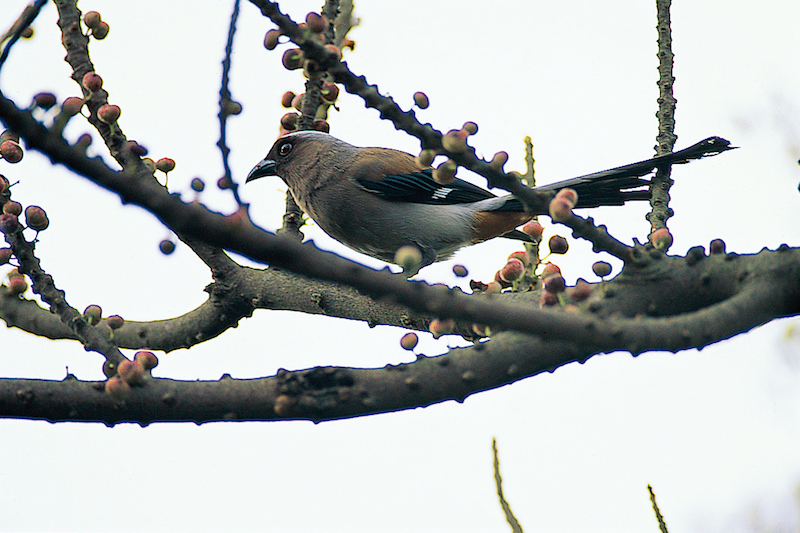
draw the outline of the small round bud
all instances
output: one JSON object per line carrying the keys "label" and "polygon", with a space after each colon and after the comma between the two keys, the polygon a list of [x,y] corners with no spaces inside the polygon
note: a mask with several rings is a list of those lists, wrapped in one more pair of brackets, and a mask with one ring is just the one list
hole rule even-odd
{"label": "small round bud", "polygon": [[137,361],[124,360],[119,365],[117,371],[120,378],[121,378],[129,384],[136,385],[143,383],[145,371],[142,364]]}
{"label": "small round bud", "polygon": [[176,247],[174,242],[170,240],[166,239],[159,242],[159,248],[161,252],[165,255],[169,255],[174,252]]}
{"label": "small round bud", "polygon": [[62,104],[61,111],[64,115],[71,117],[79,113],[84,104],[84,99],[77,97],[67,97]]}
{"label": "small round bud", "polygon": [[10,260],[13,255],[13,250],[8,247],[4,248],[0,248],[0,265],[8,264]]}
{"label": "small round bud", "polygon": [[672,236],[667,228],[661,228],[651,233],[650,238],[650,242],[652,243],[653,247],[659,250],[667,250],[671,245],[673,241]]}
{"label": "small round bud", "polygon": [[282,63],[284,67],[288,70],[295,70],[303,67],[304,61],[304,56],[303,51],[297,48],[293,48],[285,51],[282,57]]}
{"label": "small round bud", "polygon": [[554,235],[548,240],[548,245],[552,254],[565,254],[568,250],[569,247],[568,242],[564,237],[558,235]]}
{"label": "small round bud", "polygon": [[561,271],[560,267],[553,263],[547,263],[544,267],[541,274],[541,278],[546,278],[556,274],[560,275]]}
{"label": "small round bud", "polygon": [[507,282],[513,282],[519,280],[524,274],[525,270],[525,266],[522,261],[516,258],[511,258],[499,272],[500,278]]}
{"label": "small round bud", "polygon": [[408,332],[402,337],[400,341],[401,346],[403,349],[411,351],[417,346],[418,342],[418,335],[412,332]]}
{"label": "small round bud", "polygon": [[556,222],[568,222],[573,217],[572,206],[569,201],[557,197],[549,202],[549,214],[552,220]]}
{"label": "small round bud", "polygon": [[328,25],[327,20],[322,16],[317,13],[313,12],[309,12],[306,16],[305,21],[308,28],[312,33],[321,33],[327,29]]}
{"label": "small round bud", "polygon": [[339,94],[339,88],[335,83],[325,82],[322,87],[320,92],[322,99],[326,102],[331,103],[335,102],[338,98]]}
{"label": "small round bud", "polygon": [[235,115],[239,115],[242,111],[242,105],[235,101],[228,99],[224,99],[222,106],[223,114],[227,116]]}
{"label": "small round bud", "polygon": [[88,72],[83,76],[82,80],[82,84],[85,89],[90,92],[94,92],[98,91],[102,88],[103,82],[102,78],[94,72]]}
{"label": "small round bud", "polygon": [[12,140],[5,140],[0,146],[0,156],[8,162],[11,163],[18,163],[23,157],[23,151],[20,145],[16,142]]}
{"label": "small round bud", "polygon": [[23,39],[27,40],[32,38],[34,34],[34,30],[32,27],[28,26],[20,33],[20,37]]}
{"label": "small round bud", "polygon": [[469,121],[469,122],[464,123],[464,124],[461,129],[468,135],[475,135],[478,131],[478,125],[474,122]]}
{"label": "small round bud", "polygon": [[9,277],[8,286],[10,291],[13,295],[18,296],[22,294],[27,291],[28,287],[27,280],[23,277],[19,276]]}
{"label": "small round bud", "polygon": [[0,215],[0,232],[1,232],[7,235],[11,235],[22,229],[22,227],[19,223],[17,215],[8,214],[4,214]]}
{"label": "small round bud", "polygon": [[102,310],[100,306],[93,304],[88,306],[87,306],[83,313],[85,319],[89,325],[93,325],[98,324],[100,320],[102,315]]}
{"label": "small round bud", "polygon": [[108,34],[110,30],[110,26],[105,22],[101,21],[92,29],[92,37],[98,40],[103,40]]}
{"label": "small round bud", "polygon": [[612,267],[609,263],[602,261],[598,261],[593,264],[592,267],[593,272],[599,277],[602,278],[609,275],[612,271]]}
{"label": "small round bud", "polygon": [[553,294],[557,294],[564,291],[566,287],[565,279],[560,275],[553,275],[546,278],[543,282],[543,286],[545,291]]}
{"label": "small round bud", "polygon": [[508,256],[507,260],[516,259],[521,261],[525,267],[529,266],[531,261],[530,262],[530,257],[526,251],[522,250],[523,251],[517,251],[512,253]]}
{"label": "small round bud", "polygon": [[25,217],[27,226],[37,231],[44,231],[49,225],[49,220],[44,210],[40,207],[31,205],[25,209]]}
{"label": "small round bud", "polygon": [[113,124],[117,121],[121,114],[121,110],[119,106],[111,104],[104,104],[98,111],[98,118],[103,122],[107,124]]}
{"label": "small round bud", "polygon": [[99,12],[95,11],[90,11],[83,15],[85,16],[83,18],[84,23],[88,28],[93,29],[99,25],[101,21],[101,16]]}
{"label": "small round bud", "polygon": [[298,113],[291,112],[285,114],[281,119],[280,123],[282,128],[288,131],[292,131],[296,129],[300,116]]}
{"label": "small round bud", "polygon": [[14,132],[10,130],[5,130],[0,136],[0,144],[6,141],[10,140],[16,142],[14,143],[19,143],[20,139],[19,135]]}
{"label": "small round bud", "polygon": [[421,152],[417,158],[418,163],[424,167],[430,167],[435,158],[436,154],[435,150],[426,149],[421,151]]}
{"label": "small round bud", "polygon": [[521,227],[521,231],[536,241],[540,241],[544,230],[544,228],[539,222],[535,220],[531,220],[526,223]]}
{"label": "small round bud", "polygon": [[489,164],[493,168],[499,171],[503,171],[503,168],[509,157],[507,152],[502,151],[495,153]]}
{"label": "small round bud", "polygon": [[447,184],[452,183],[455,179],[456,172],[458,167],[454,161],[448,160],[435,169],[432,174],[434,180],[441,184]]}
{"label": "small round bud", "polygon": [[305,93],[300,93],[302,94],[297,95],[293,98],[291,107],[292,107],[298,111],[302,111],[302,106],[303,98]]}
{"label": "small round bud", "polygon": [[130,388],[129,384],[118,376],[115,376],[108,379],[105,384],[105,391],[111,398],[114,403],[119,403],[125,400],[130,392]]}
{"label": "small round bud", "polygon": [[7,201],[3,206],[3,213],[11,215],[18,216],[22,213],[22,205],[15,201]]}
{"label": "small round bud", "polygon": [[158,360],[154,353],[147,351],[140,351],[135,354],[135,361],[139,362],[145,370],[150,370],[158,365]]}
{"label": "small round bud", "polygon": [[468,276],[468,271],[466,267],[462,265],[454,265],[452,269],[453,272],[455,276],[462,278]]}
{"label": "small round bud", "polygon": [[316,119],[313,123],[313,130],[318,131],[325,133],[330,133],[330,124],[326,120],[322,119]]}
{"label": "small round bud", "polygon": [[556,193],[555,198],[563,200],[569,203],[570,207],[574,208],[578,200],[578,196],[577,192],[573,189],[569,188],[561,189]]}
{"label": "small round bud", "polygon": [[205,186],[205,185],[202,179],[196,177],[191,180],[191,187],[194,191],[198,192],[202,192],[204,190]]}
{"label": "small round bud", "polygon": [[501,277],[501,272],[498,270],[495,274],[494,278],[494,282],[499,283],[500,285],[503,289],[508,288],[512,286],[512,282],[508,281],[507,281]]}
{"label": "small round bud", "polygon": [[265,34],[264,43],[264,47],[269,50],[275,49],[279,43],[279,38],[282,34],[280,30],[276,29],[271,29]]}
{"label": "small round bud", "polygon": [[174,170],[176,164],[174,160],[170,158],[160,158],[156,163],[156,169],[166,174]]}
{"label": "small round bud", "polygon": [[33,101],[36,106],[46,110],[54,107],[57,102],[56,97],[53,93],[43,92],[44,93],[39,93],[34,96]]}
{"label": "small round bud", "polygon": [[429,329],[435,339],[439,338],[440,336],[452,333],[455,328],[455,321],[452,319],[448,319],[442,320],[438,319],[434,319],[430,322]]}
{"label": "small round bud", "polygon": [[726,246],[725,242],[721,239],[715,239],[710,242],[709,250],[710,254],[726,254]]}
{"label": "small round bud", "polygon": [[124,320],[121,316],[117,315],[112,315],[106,318],[106,322],[109,327],[113,330],[120,329],[124,324]]}
{"label": "small round bud", "polygon": [[442,137],[442,145],[445,150],[454,153],[464,153],[467,149],[467,133],[462,130],[451,130]]}
{"label": "small round bud", "polygon": [[396,252],[394,259],[395,264],[401,266],[406,273],[416,273],[418,270],[422,262],[422,254],[418,247],[411,245],[401,246]]}
{"label": "small round bud", "polygon": [[153,174],[156,170],[156,166],[155,162],[152,158],[146,157],[147,158],[142,158],[142,163],[144,163]]}
{"label": "small round bud", "polygon": [[427,109],[429,106],[429,100],[426,94],[422,92],[414,92],[413,99],[416,106],[421,109]]}
{"label": "small round bud", "polygon": [[281,100],[281,105],[285,108],[291,108],[293,100],[296,96],[295,92],[287,91],[282,95]]}

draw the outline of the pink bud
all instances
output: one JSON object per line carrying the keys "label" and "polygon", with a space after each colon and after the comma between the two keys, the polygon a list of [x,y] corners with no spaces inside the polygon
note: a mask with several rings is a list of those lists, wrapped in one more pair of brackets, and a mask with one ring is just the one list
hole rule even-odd
{"label": "pink bud", "polygon": [[19,223],[17,215],[6,214],[2,214],[0,217],[0,232],[9,235],[13,234],[22,229],[21,225]]}
{"label": "pink bud", "polygon": [[528,235],[535,240],[538,241],[541,239],[544,229],[542,225],[536,220],[531,220],[523,225],[521,229],[522,232]]}
{"label": "pink bud", "polygon": [[25,216],[28,227],[37,231],[44,231],[49,225],[49,220],[44,210],[38,206],[28,206],[25,210]]}
{"label": "pink bud", "polygon": [[557,197],[549,202],[549,214],[552,220],[556,222],[568,222],[573,217],[572,209],[572,205],[566,200]]}
{"label": "pink bud", "polygon": [[553,275],[544,279],[544,291],[555,294],[565,291],[566,284],[563,277],[559,275]]}
{"label": "pink bud", "polygon": [[23,157],[23,151],[19,144],[12,140],[5,140],[0,146],[0,156],[8,162],[11,163],[18,163]]}
{"label": "pink bud", "polygon": [[119,376],[129,384],[133,385],[142,384],[145,372],[142,364],[137,361],[124,360],[119,365],[117,371]]}
{"label": "pink bud", "polygon": [[82,84],[85,89],[90,92],[94,92],[98,91],[102,88],[103,82],[102,78],[98,74],[94,72],[88,72],[83,76],[82,80]]}
{"label": "pink bud", "polygon": [[464,153],[467,149],[467,135],[465,131],[459,130],[452,130],[442,137],[442,145],[446,151],[454,153]]}
{"label": "pink bud", "polygon": [[176,164],[174,160],[169,158],[160,158],[156,163],[156,169],[162,172],[167,173],[175,169]]}
{"label": "pink bud", "polygon": [[103,122],[107,124],[112,124],[116,122],[121,115],[121,111],[120,107],[112,104],[104,104],[98,111],[98,118]]}
{"label": "pink bud", "polygon": [[561,189],[556,193],[555,199],[560,199],[565,201],[569,204],[572,209],[577,204],[578,198],[577,192],[573,189],[569,188]]}
{"label": "pink bud", "polygon": [[435,319],[430,322],[429,329],[435,339],[440,337],[440,336],[452,333],[455,327],[455,321],[452,319],[438,320],[440,319]]}
{"label": "pink bud", "polygon": [[726,246],[725,242],[721,239],[715,239],[710,242],[709,250],[711,254],[726,254]]}
{"label": "pink bud", "polygon": [[672,245],[673,239],[667,228],[662,228],[653,232],[650,236],[650,240],[654,248],[661,250],[666,250]]}
{"label": "pink bud", "polygon": [[105,391],[115,403],[120,403],[130,394],[130,388],[129,384],[118,376],[115,376],[108,379],[105,384]]}
{"label": "pink bud", "polygon": [[421,109],[427,109],[429,106],[429,100],[426,94],[422,92],[415,92],[413,96],[414,102],[417,107]]}
{"label": "pink bud", "polygon": [[417,346],[418,342],[418,335],[412,332],[407,333],[401,338],[400,343],[403,349],[411,351]]}
{"label": "pink bud", "polygon": [[516,258],[511,258],[503,268],[499,272],[501,279],[507,282],[512,282],[516,281],[522,277],[525,271],[525,266],[522,261]]}
{"label": "pink bud", "polygon": [[612,267],[609,263],[601,261],[597,261],[592,266],[592,270],[597,276],[602,278],[610,274],[612,270]]}
{"label": "pink bud", "polygon": [[148,351],[140,351],[135,354],[135,361],[139,362],[145,370],[150,370],[155,367],[158,363],[158,359],[152,352]]}

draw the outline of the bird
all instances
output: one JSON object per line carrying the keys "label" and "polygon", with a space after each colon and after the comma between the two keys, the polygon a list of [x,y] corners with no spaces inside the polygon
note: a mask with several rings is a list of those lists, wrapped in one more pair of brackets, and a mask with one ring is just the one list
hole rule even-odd
{"label": "bird", "polygon": [[[285,134],[277,139],[266,156],[247,174],[246,183],[267,176],[279,176],[285,183],[298,206],[331,237],[356,251],[389,263],[394,263],[397,250],[410,244],[418,249],[422,257],[416,271],[435,262],[449,259],[458,249],[497,237],[531,241],[532,238],[516,229],[535,216],[546,213],[526,212],[522,203],[512,195],[498,196],[476,185],[458,178],[446,184],[434,180],[431,167],[420,165],[417,156],[390,148],[354,146],[327,133],[306,130]],[[557,191],[564,188],[574,188],[578,194],[577,208],[622,205],[627,201],[649,199],[648,180],[642,178],[655,168],[691,160],[731,149],[730,143],[719,137],[710,137],[686,149],[636,163],[535,188],[541,191]]]}

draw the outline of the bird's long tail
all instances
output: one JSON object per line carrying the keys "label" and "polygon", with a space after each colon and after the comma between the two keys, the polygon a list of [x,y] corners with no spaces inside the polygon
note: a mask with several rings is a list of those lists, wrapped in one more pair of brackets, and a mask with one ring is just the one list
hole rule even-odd
{"label": "bird's long tail", "polygon": [[649,180],[641,178],[655,169],[674,164],[681,164],[736,148],[731,146],[729,141],[718,137],[710,137],[685,149],[642,161],[538,187],[537,190],[557,190],[569,187],[576,190],[579,199],[576,207],[583,208],[614,205],[623,205],[626,201],[649,199],[649,191],[643,188],[649,186]]}

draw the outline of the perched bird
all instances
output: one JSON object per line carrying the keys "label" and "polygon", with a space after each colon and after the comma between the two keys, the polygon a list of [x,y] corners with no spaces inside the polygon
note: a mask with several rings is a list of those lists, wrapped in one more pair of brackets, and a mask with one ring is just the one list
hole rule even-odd
{"label": "perched bird", "polygon": [[[297,203],[328,235],[357,251],[390,263],[394,263],[396,250],[406,245],[415,245],[423,255],[420,268],[448,258],[460,248],[500,236],[530,241],[528,236],[514,229],[540,213],[526,213],[520,201],[512,195],[499,196],[461,179],[443,185],[432,178],[432,168],[420,165],[414,155],[392,149],[356,147],[325,133],[314,131],[301,131],[284,135],[276,141],[267,155],[247,176],[247,182],[266,176],[279,176],[284,180]],[[623,204],[629,200],[640,200],[650,198],[646,187],[649,182],[641,178],[657,167],[673,163],[681,163],[732,148],[724,139],[712,137],[684,150],[637,163],[536,188],[553,192],[566,187],[576,189],[579,198],[576,208]]]}

